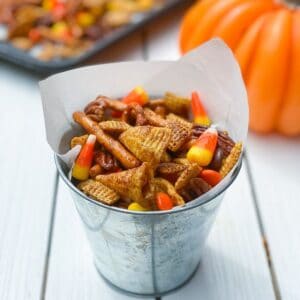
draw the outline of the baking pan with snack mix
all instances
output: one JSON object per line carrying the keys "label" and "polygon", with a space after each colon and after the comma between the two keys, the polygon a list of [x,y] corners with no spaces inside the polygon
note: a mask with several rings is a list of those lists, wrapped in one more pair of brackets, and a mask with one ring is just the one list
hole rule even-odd
{"label": "baking pan with snack mix", "polygon": [[39,72],[50,73],[69,68],[81,62],[140,27],[147,22],[162,14],[172,7],[184,1],[179,0],[55,0],[0,0],[0,57],[9,61]]}
{"label": "baking pan with snack mix", "polygon": [[141,87],[137,87],[121,99],[111,99],[105,96],[99,96],[85,107],[83,111],[77,111],[73,113],[73,119],[84,129],[85,134],[73,137],[70,142],[70,149],[80,145],[81,149],[71,170],[73,184],[87,196],[106,205],[114,206],[134,211],[143,211],[170,210],[198,198],[220,183],[223,179],[236,165],[242,152],[242,143],[233,141],[227,131],[218,130],[207,114],[198,92],[192,92],[190,97],[184,97],[168,92],[162,97],[150,99],[146,91]]}

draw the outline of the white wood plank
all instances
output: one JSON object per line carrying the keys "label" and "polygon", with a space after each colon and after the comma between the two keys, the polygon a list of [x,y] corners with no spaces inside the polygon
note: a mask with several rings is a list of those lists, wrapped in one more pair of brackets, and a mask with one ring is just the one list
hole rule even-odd
{"label": "white wood plank", "polygon": [[177,292],[168,296],[163,298],[172,300],[183,299],[195,300],[198,299],[215,300],[224,299],[248,299],[263,300],[274,299],[274,295],[270,275],[256,218],[247,177],[244,165],[240,175],[227,192],[219,212],[215,223],[208,239],[206,248],[203,255],[200,267],[191,282]]}
{"label": "white wood plank", "polygon": [[91,300],[132,299],[111,289],[103,279],[99,276],[93,263],[93,258],[83,227],[67,186],[60,180],[58,194],[52,247],[49,265],[48,280],[46,288],[46,295],[45,299],[65,300],[86,299]]}
{"label": "white wood plank", "polygon": [[276,136],[258,136],[251,134],[249,139],[248,148],[249,148],[248,155],[259,207],[268,242],[272,260],[274,267],[282,299],[300,299],[300,289],[299,285],[300,273],[300,176],[300,139],[289,139]]}
{"label": "white wood plank", "polygon": [[[129,297],[123,295],[111,289],[98,274],[94,266],[92,256],[88,242],[85,236],[81,222],[70,195],[65,185],[61,183],[59,188],[55,221],[51,254],[49,264],[48,276],[46,286],[46,299],[52,300],[53,299],[59,300],[72,299],[86,299],[90,300],[97,299],[105,300],[116,299],[129,299]],[[116,44],[89,62],[90,63],[110,62],[124,60],[143,60],[143,54],[141,44],[142,39],[140,34],[136,34]]]}
{"label": "white wood plank", "polygon": [[0,299],[38,299],[41,292],[47,244],[55,172],[52,155],[46,141],[44,130],[42,110],[37,84],[39,78],[8,64],[0,62],[0,135],[1,139],[0,156],[0,189],[1,193],[0,204]]}

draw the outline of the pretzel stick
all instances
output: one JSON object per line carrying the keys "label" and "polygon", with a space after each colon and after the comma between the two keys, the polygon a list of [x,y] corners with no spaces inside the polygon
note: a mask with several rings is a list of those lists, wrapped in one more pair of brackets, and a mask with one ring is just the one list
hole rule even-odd
{"label": "pretzel stick", "polygon": [[82,126],[87,132],[96,136],[98,142],[106,148],[106,150],[113,154],[121,163],[124,167],[128,169],[136,167],[140,165],[140,162],[130,153],[117,141],[110,136],[104,133],[104,132],[95,121],[92,120],[88,117],[82,112],[74,112],[73,115],[74,120]]}

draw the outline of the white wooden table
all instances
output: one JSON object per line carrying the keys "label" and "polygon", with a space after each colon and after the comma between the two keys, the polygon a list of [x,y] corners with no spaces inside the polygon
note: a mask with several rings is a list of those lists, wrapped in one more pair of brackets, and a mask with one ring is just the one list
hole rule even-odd
{"label": "white wooden table", "polygon": [[[46,142],[41,103],[37,83],[41,78],[21,69],[0,61],[0,193],[0,300],[43,299],[98,299],[105,300],[130,298],[110,289],[97,274],[93,265],[91,254],[73,203],[65,186],[58,178],[50,149]],[[300,299],[300,139],[291,140],[276,136],[267,137],[250,134],[246,158],[240,176],[227,193],[208,241],[201,265],[193,280],[181,289],[163,298],[168,300],[187,299],[191,300],[248,299],[262,300],[275,299]],[[181,7],[162,19],[151,24],[141,32],[135,34],[110,48],[88,63],[126,60],[166,60],[178,58],[177,42],[178,24],[183,12]]]}

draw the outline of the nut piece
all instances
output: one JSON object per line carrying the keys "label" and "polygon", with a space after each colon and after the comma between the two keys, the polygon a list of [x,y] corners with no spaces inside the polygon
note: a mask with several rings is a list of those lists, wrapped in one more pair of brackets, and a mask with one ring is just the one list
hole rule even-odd
{"label": "nut piece", "polygon": [[238,143],[236,143],[234,147],[232,149],[228,157],[225,159],[221,168],[220,171],[221,176],[224,177],[230,172],[238,161],[242,151],[242,143],[240,142]]}
{"label": "nut piece", "polygon": [[109,153],[100,151],[96,151],[94,155],[94,161],[104,169],[104,170],[109,171],[113,171],[120,167],[118,165],[118,164],[115,157],[114,157]]}
{"label": "nut piece", "polygon": [[224,157],[223,151],[221,147],[217,146],[217,147],[214,154],[213,158],[208,168],[213,170],[218,171],[221,169],[222,165],[222,164]]}
{"label": "nut piece", "polygon": [[191,179],[186,187],[180,191],[180,193],[184,198],[187,201],[191,201],[202,195],[207,192],[211,189],[211,186],[201,178],[197,177]]}
{"label": "nut piece", "polygon": [[79,183],[78,188],[88,196],[96,200],[106,204],[111,205],[118,201],[119,200],[119,196],[115,191],[111,189],[99,182],[92,179],[90,179]]}

